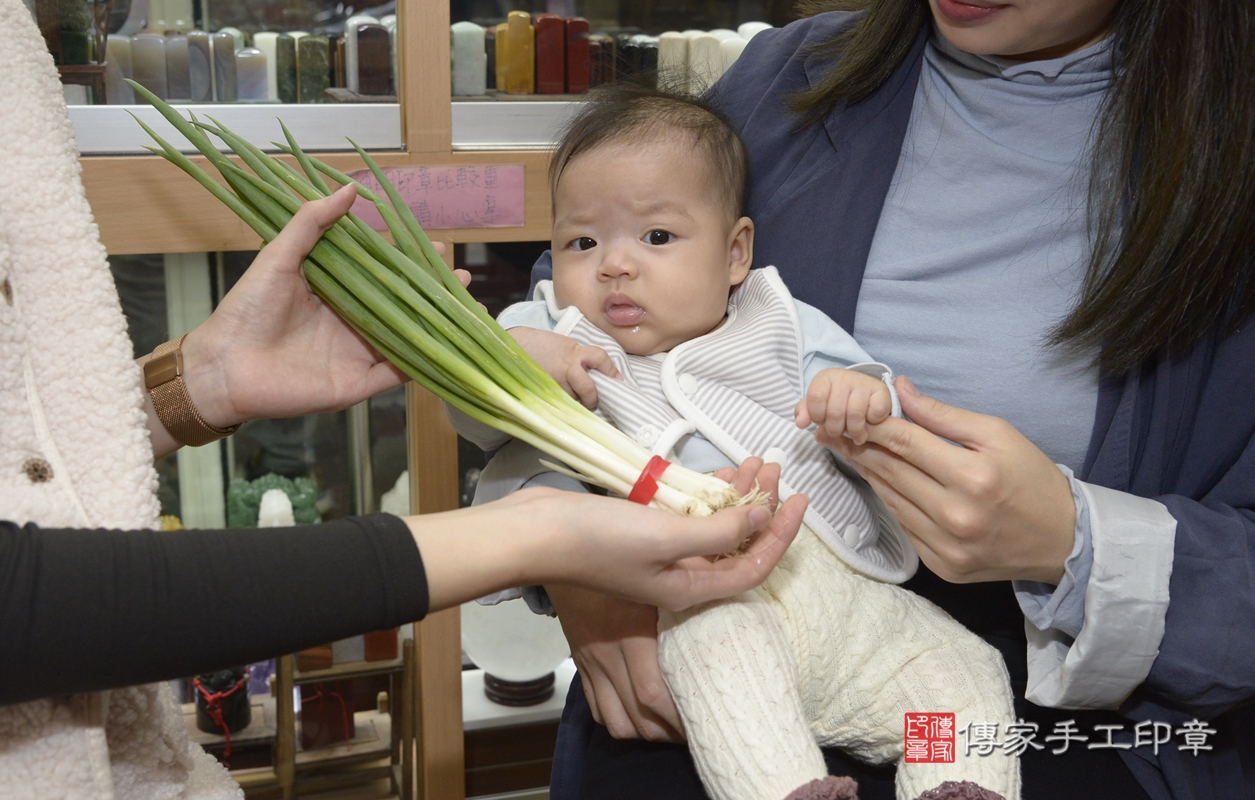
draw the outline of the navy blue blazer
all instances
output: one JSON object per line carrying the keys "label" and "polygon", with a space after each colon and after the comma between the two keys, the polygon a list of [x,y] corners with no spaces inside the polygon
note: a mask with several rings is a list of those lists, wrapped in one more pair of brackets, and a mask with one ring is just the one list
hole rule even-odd
{"label": "navy blue blazer", "polygon": [[[1106,377],[1101,383],[1097,415],[1081,480],[1163,502],[1178,522],[1165,631],[1159,654],[1146,680],[1120,711],[1131,719],[1179,723],[1197,717],[1219,730],[1199,756],[1165,747],[1155,758],[1146,747],[1121,754],[1152,796],[1179,798],[1255,798],[1255,707],[1247,705],[1255,698],[1255,324],[1249,322],[1229,336],[1210,335],[1183,355],[1154,359],[1128,375]],[[870,99],[830,114],[823,126],[798,131],[797,117],[783,106],[786,97],[821,77],[828,63],[808,52],[809,45],[830,39],[851,17],[834,11],[758,34],[710,95],[745,139],[750,158],[751,184],[747,213],[756,222],[755,266],[774,264],[794,294],[852,330],[865,265],[909,121],[926,38],[922,35],[902,67]],[[906,586],[932,599],[1004,652],[1020,698],[1026,671],[1024,621],[1008,583],[950,586],[924,570]],[[547,278],[548,258],[537,264],[534,280]]]}

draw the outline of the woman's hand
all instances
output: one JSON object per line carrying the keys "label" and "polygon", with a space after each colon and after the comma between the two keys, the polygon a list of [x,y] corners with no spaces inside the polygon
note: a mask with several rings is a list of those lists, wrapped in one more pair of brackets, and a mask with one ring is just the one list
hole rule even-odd
{"label": "woman's hand", "polygon": [[685,739],[678,711],[666,685],[659,666],[657,633],[658,611],[655,606],[637,603],[579,587],[554,584],[546,587],[571,649],[571,655],[580,673],[582,686],[594,720],[607,728],[612,737],[618,739],[641,739],[660,742],[679,742]]}
{"label": "woman's hand", "polygon": [[[407,518],[426,567],[431,610],[445,608],[506,587],[542,583],[548,587],[584,677],[590,703],[615,736],[673,740],[680,736],[678,715],[658,671],[655,606],[677,609],[746,591],[766,578],[799,530],[808,501],[799,494],[778,505],[774,515],[761,507],[726,508],[707,518],[686,517],[616,499],[544,489],[527,489],[492,503],[461,510]],[[719,474],[745,495],[756,483],[774,499],[780,469],[751,458],[738,470]],[[718,559],[709,557],[734,551],[749,538],[742,555]]]}
{"label": "woman's hand", "polygon": [[286,417],[344,408],[404,381],[404,376],[355,333],[331,308],[309,290],[301,271],[301,263],[323,234],[348,211],[357,194],[351,185],[324,199],[306,203],[274,240],[264,247],[244,275],[221,302],[211,317],[188,336],[184,343],[185,365],[197,364],[196,383],[188,376],[189,392],[203,417],[222,428],[257,417]]}
{"label": "woman's hand", "polygon": [[[585,588],[551,584],[546,586],[570,645],[594,719],[607,727],[612,736],[619,739],[640,738],[653,741],[679,742],[684,738],[680,717],[659,669],[657,649],[657,611],[655,606],[625,600]],[[713,566],[752,567],[745,590],[764,579],[798,529],[805,510],[805,500],[797,496],[782,504],[773,519],[769,537],[756,539],[749,552],[758,562],[746,565],[740,556],[707,563]],[[744,495],[757,484],[774,497],[780,468],[749,458],[735,474],[730,470],[719,473]],[[677,604],[664,597],[650,599],[655,604],[674,609]],[[656,532],[645,527],[641,532],[652,536]],[[672,543],[676,534],[664,534]],[[665,546],[665,541],[648,547]],[[731,552],[723,548],[712,552]]]}
{"label": "woman's hand", "polygon": [[[204,419],[218,427],[227,427],[246,420],[269,417],[286,417],[345,408],[404,381],[404,376],[349,327],[331,308],[310,291],[301,271],[302,262],[324,232],[348,211],[357,194],[351,185],[322,200],[306,203],[274,240],[264,247],[242,278],[223,299],[210,318],[188,335],[183,344],[185,378],[190,396]],[[154,430],[154,450],[160,457],[165,449]]]}
{"label": "woman's hand", "polygon": [[1042,451],[1004,420],[956,408],[920,394],[908,378],[900,375],[895,383],[903,411],[912,421],[892,418],[867,428],[868,441],[861,446],[844,437],[833,440],[819,431],[816,439],[848,460],[867,479],[910,536],[922,560],[943,579],[954,582],[1029,579],[1056,585],[1062,578],[1064,563],[1073,548],[1076,512],[1069,481]]}
{"label": "woman's hand", "polygon": [[[706,518],[687,517],[618,499],[533,487],[481,506],[407,518],[427,568],[431,610],[448,607],[501,589],[538,583],[575,585],[674,610],[743,592],[765,580],[798,531],[808,502],[804,495],[795,495],[777,507],[774,515],[761,505],[726,508]],[[774,493],[779,469],[752,458],[731,479],[742,494],[756,481],[767,493]],[[740,549],[736,557],[714,558]]]}

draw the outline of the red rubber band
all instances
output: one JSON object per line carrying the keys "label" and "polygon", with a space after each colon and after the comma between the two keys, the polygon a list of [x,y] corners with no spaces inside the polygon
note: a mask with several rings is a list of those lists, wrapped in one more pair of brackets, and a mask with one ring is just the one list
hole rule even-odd
{"label": "red rubber band", "polygon": [[644,505],[648,505],[659,490],[657,480],[671,464],[660,456],[655,455],[650,460],[637,480],[628,496],[629,501]]}

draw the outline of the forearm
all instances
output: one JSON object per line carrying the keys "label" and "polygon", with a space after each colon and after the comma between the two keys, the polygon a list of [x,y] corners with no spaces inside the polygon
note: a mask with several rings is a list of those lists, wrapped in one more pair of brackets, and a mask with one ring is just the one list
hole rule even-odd
{"label": "forearm", "polygon": [[548,580],[553,574],[552,563],[559,550],[560,543],[556,521],[548,521],[526,504],[505,506],[494,504],[461,510],[405,518],[422,556],[427,573],[431,611],[448,608],[503,589]]}
{"label": "forearm", "polygon": [[371,630],[391,627],[423,617],[427,606],[423,564],[405,525],[398,518],[381,515],[300,528],[180,531],[43,530],[0,522],[0,704],[173,678],[255,661]]}
{"label": "forearm", "polygon": [[[489,605],[521,598],[533,613],[554,617],[555,611],[543,585],[531,584],[520,587],[511,587],[476,598],[478,602]],[[588,494],[588,488],[570,476],[554,472],[545,472],[529,478],[520,488],[543,487],[582,494]],[[474,505],[484,505],[505,495],[501,492],[509,486],[508,491],[517,491],[509,481],[494,479],[495,462],[484,473],[490,477],[486,481],[482,475],[474,500]]]}

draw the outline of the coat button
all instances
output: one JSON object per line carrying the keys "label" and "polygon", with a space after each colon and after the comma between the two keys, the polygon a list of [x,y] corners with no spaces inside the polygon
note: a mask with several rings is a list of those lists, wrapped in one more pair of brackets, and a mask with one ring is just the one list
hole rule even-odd
{"label": "coat button", "polygon": [[5,278],[0,284],[0,296],[1,294],[8,305],[12,305],[12,287],[9,279]]}
{"label": "coat button", "polygon": [[635,437],[638,444],[644,447],[650,447],[656,443],[659,437],[659,433],[656,427],[647,423],[639,429]]}
{"label": "coat button", "polygon": [[43,459],[39,458],[31,458],[26,461],[23,466],[23,470],[32,483],[45,483],[51,481],[53,477],[53,471],[51,465]]}
{"label": "coat button", "polygon": [[771,447],[763,454],[763,462],[778,464],[783,470],[788,464],[788,459],[787,455],[783,449],[778,447]]}
{"label": "coat button", "polygon": [[695,377],[689,373],[683,373],[678,378],[678,384],[680,389],[685,395],[690,397],[696,393],[698,389],[698,383]]}
{"label": "coat button", "polygon": [[846,527],[843,532],[843,538],[846,544],[853,549],[857,549],[861,543],[862,536],[859,528],[855,525],[851,524]]}

